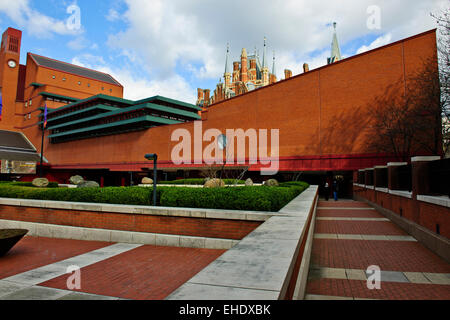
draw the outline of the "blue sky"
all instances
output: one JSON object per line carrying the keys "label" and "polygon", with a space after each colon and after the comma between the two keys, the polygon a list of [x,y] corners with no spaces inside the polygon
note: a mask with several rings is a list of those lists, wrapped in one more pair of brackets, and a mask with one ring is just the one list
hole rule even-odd
{"label": "blue sky", "polygon": [[[126,0],[98,1],[80,0],[76,1],[38,0],[0,0],[0,28],[14,27],[23,31],[21,54],[21,64],[25,63],[26,53],[31,52],[110,73],[125,86],[125,98],[137,99],[159,94],[195,103],[197,87],[213,89],[224,71],[226,44],[230,43],[232,60],[238,60],[242,46],[252,53],[256,45],[262,55],[263,37],[267,37],[269,62],[275,50],[278,79],[284,78],[283,69],[292,69],[294,75],[300,73],[303,62],[308,62],[312,69],[324,65],[329,54],[333,29],[330,23],[338,21],[338,35],[343,55],[347,57],[437,27],[429,14],[449,7],[447,1],[435,0],[420,1],[402,0],[367,1],[363,0],[350,0],[313,2],[304,0],[249,0],[245,2],[232,0],[225,2],[209,0]],[[68,30],[66,22],[71,15],[66,9],[73,4],[80,8],[82,27],[78,30]],[[375,29],[374,21],[380,23]],[[372,27],[367,26],[370,19]]]}

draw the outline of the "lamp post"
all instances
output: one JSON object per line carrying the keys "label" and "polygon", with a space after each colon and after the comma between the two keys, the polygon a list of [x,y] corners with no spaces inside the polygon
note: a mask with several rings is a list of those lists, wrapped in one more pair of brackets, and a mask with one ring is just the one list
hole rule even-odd
{"label": "lamp post", "polygon": [[153,205],[156,206],[156,201],[157,197],[156,197],[157,179],[157,158],[158,158],[157,154],[146,154],[145,157],[148,160],[152,160],[154,161],[154,165],[153,172],[154,170],[153,185]]}

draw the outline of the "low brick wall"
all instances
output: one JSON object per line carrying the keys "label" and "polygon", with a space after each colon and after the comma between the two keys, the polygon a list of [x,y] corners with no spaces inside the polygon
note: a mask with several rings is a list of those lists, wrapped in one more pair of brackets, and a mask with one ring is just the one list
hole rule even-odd
{"label": "low brick wall", "polygon": [[358,185],[354,185],[354,198],[358,200],[366,200],[394,213],[401,217],[417,224],[435,233],[437,230],[437,226],[439,226],[439,235],[450,239],[450,207],[445,206],[414,199],[411,194],[412,193],[387,190],[387,192],[380,191],[363,187]]}
{"label": "low brick wall", "polygon": [[393,222],[415,238],[432,251],[446,260],[450,262],[450,199],[446,197],[422,196],[413,196],[412,192],[390,190],[386,189],[380,190],[368,188],[362,185],[354,184],[354,199],[360,201],[366,202],[373,206]]}
{"label": "low brick wall", "polygon": [[[31,200],[8,199],[0,198],[0,220],[9,220],[30,222],[55,225],[125,231],[129,231],[202,237],[240,240],[259,226],[265,220],[273,214],[267,213],[251,213],[220,210],[182,210],[166,208],[156,208],[148,207],[92,204],[72,203],[61,203]],[[70,204],[72,209],[59,208],[65,205]]]}
{"label": "low brick wall", "polygon": [[302,299],[304,295],[305,286],[309,268],[309,264],[314,226],[313,222],[317,207],[318,193],[318,186],[310,186],[310,187],[233,247],[165,299],[172,300],[207,300],[211,299],[228,300],[279,300]]}

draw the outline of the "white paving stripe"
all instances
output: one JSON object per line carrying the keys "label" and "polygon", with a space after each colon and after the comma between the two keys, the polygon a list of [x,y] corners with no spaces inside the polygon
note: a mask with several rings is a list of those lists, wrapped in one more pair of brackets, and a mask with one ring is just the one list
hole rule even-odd
{"label": "white paving stripe", "polygon": [[366,207],[319,207],[316,209],[323,210],[375,210],[374,208]]}
{"label": "white paving stripe", "polygon": [[132,244],[118,243],[112,245],[64,260],[51,264],[47,265],[2,279],[4,281],[18,285],[33,286],[38,284],[60,276],[66,274],[68,266],[76,266],[82,268],[107,259],[141,246],[141,244]]}
{"label": "white paving stripe", "polygon": [[384,221],[390,221],[389,219],[385,218],[374,218],[356,217],[317,217],[316,220],[333,221]]}
{"label": "white paving stripe", "polygon": [[399,235],[401,236],[389,235],[375,235],[353,234],[332,234],[318,233],[314,235],[314,239],[328,239],[351,240],[355,240],[378,241],[399,241],[418,242],[415,238],[411,236],[407,236]]}
{"label": "white paving stripe", "polygon": [[[429,284],[450,285],[450,274],[446,273],[407,272],[397,271],[389,271],[381,270],[381,282],[388,282],[412,283],[419,284]],[[309,271],[309,279],[318,278],[337,279],[360,280],[366,281],[367,277],[365,270],[355,269],[333,268],[312,266]]]}

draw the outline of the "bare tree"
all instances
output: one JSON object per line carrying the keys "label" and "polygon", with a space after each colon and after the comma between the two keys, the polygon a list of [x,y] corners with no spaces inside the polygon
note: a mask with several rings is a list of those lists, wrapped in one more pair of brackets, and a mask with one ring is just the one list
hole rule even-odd
{"label": "bare tree", "polygon": [[450,8],[448,8],[439,14],[430,14],[436,20],[438,27],[438,51],[439,71],[440,93],[440,104],[442,112],[442,120],[443,124],[442,129],[444,154],[450,155]]}
{"label": "bare tree", "polygon": [[[449,75],[450,63],[449,55],[450,43],[450,14],[447,10],[439,16],[434,16],[439,26],[438,53],[438,59],[433,58],[423,61],[422,67],[406,79],[406,83],[398,83],[386,89],[385,93],[375,99],[369,107],[369,114],[371,121],[371,147],[378,152],[383,152],[395,155],[399,160],[406,161],[412,154],[428,154],[441,155],[449,151],[450,145],[450,92]],[[406,90],[406,95],[401,94],[402,90]]]}

